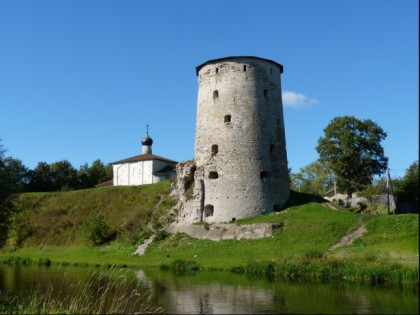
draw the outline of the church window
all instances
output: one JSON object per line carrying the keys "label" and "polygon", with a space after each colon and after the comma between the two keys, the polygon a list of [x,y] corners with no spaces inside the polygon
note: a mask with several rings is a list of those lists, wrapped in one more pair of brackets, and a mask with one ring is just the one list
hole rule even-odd
{"label": "church window", "polygon": [[216,144],[212,145],[211,150],[212,155],[216,155],[218,152],[218,146],[219,145]]}
{"label": "church window", "polygon": [[214,212],[214,206],[210,204],[204,207],[204,216],[207,217],[213,216]]}
{"label": "church window", "polygon": [[247,66],[245,64],[243,67],[243,71],[246,71],[247,70]]}
{"label": "church window", "polygon": [[224,118],[224,122],[226,123],[230,123],[231,121],[231,115],[225,115]]}
{"label": "church window", "polygon": [[210,172],[209,173],[209,179],[217,179],[218,177],[218,173],[216,171],[212,171]]}

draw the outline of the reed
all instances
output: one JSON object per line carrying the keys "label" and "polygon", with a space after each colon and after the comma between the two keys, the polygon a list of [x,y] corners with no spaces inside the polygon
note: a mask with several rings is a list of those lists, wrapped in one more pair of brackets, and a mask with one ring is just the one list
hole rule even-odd
{"label": "reed", "polygon": [[154,314],[163,313],[165,309],[158,307],[152,307],[150,301],[153,295],[147,292],[142,294],[137,290],[137,282],[133,280],[128,280],[126,269],[115,269],[110,273],[104,273],[92,272],[90,279],[86,282],[80,281],[72,284],[62,293],[62,286],[59,285],[54,288],[51,284],[47,291],[41,291],[39,287],[16,296],[13,295],[9,292],[0,292],[0,314],[137,314],[150,313]]}
{"label": "reed", "polygon": [[0,261],[0,263],[11,265],[35,265],[50,266],[52,263],[50,259],[48,258],[30,259],[32,258],[24,258],[17,256],[10,256],[6,257],[3,257]]}
{"label": "reed", "polygon": [[410,285],[419,283],[419,269],[398,264],[388,264],[382,261],[375,261],[366,266],[366,261],[359,262],[348,259],[343,259],[322,257],[322,258],[309,260],[305,258],[283,259],[285,260],[277,262],[261,261],[252,261],[243,266],[236,266],[230,269],[233,273],[246,274],[254,276],[263,276],[293,279],[334,280],[340,279],[352,282],[379,284],[390,283]]}
{"label": "reed", "polygon": [[197,261],[191,260],[187,260],[177,259],[168,264],[162,264],[160,265],[160,269],[165,270],[171,270],[178,274],[185,273],[192,273],[200,270],[200,266]]}

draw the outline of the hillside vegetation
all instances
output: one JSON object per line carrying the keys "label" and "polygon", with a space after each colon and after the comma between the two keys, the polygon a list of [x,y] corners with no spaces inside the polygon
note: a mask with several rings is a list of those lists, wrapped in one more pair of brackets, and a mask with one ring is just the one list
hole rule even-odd
{"label": "hillside vegetation", "polygon": [[[289,203],[282,211],[236,221],[236,225],[263,222],[282,223],[283,227],[277,230],[272,237],[253,240],[225,240],[219,242],[195,239],[185,234],[168,235],[162,232],[164,227],[172,218],[169,211],[177,201],[169,198],[170,181],[156,184],[134,187],[106,187],[77,191],[54,193],[29,193],[17,195],[13,200],[14,208],[7,244],[0,253],[0,261],[10,261],[16,258],[37,261],[48,259],[54,263],[107,265],[156,266],[169,265],[175,261],[193,261],[195,266],[206,269],[245,270],[245,266],[263,265],[270,269],[299,266],[304,269],[313,266],[318,274],[331,274],[343,268],[350,268],[359,274],[365,267],[375,277],[379,270],[403,270],[401,274],[409,274],[410,281],[418,281],[419,225],[418,214],[390,215],[374,215],[362,214],[328,203],[311,195],[294,193]],[[107,235],[99,242],[94,242],[86,236],[86,222],[99,216],[107,228]],[[143,256],[131,255],[140,244],[153,233],[158,233],[155,241],[149,246]],[[342,247],[333,247],[345,236],[351,235],[362,227],[365,231],[354,239],[349,239]]]}
{"label": "hillside vegetation", "polygon": [[[175,203],[168,199],[170,187],[169,181],[156,184],[140,186],[105,187],[65,192],[47,193],[24,193],[15,196],[12,201],[13,211],[7,244],[10,247],[32,247],[52,245],[68,245],[83,244],[87,242],[86,223],[98,217],[106,225],[107,230],[101,242],[111,241],[117,239],[123,239],[131,243],[135,243],[146,234],[150,234],[146,226],[154,210],[158,211],[157,206],[169,208]],[[158,222],[154,222],[157,229],[159,226]]]}

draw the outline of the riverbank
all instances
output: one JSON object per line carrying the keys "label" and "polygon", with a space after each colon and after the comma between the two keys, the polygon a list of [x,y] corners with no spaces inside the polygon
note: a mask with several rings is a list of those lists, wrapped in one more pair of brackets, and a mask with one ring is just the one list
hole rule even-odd
{"label": "riverbank", "polygon": [[[281,277],[296,279],[337,279],[355,282],[380,283],[391,282],[405,284],[417,284],[419,279],[418,264],[418,215],[382,216],[362,216],[346,211],[335,211],[318,204],[309,204],[291,208],[279,214],[271,214],[255,218],[254,221],[280,222],[285,226],[276,230],[271,237],[258,239],[228,240],[216,241],[196,239],[182,233],[172,234],[153,242],[142,256],[133,255],[137,246],[122,240],[117,240],[102,246],[81,245],[61,246],[26,247],[10,252],[3,250],[0,254],[0,261],[4,263],[33,264],[109,267],[169,267],[175,270],[179,269],[173,262],[185,263],[189,262],[196,266],[195,270],[223,270],[260,276]],[[334,247],[343,237],[343,231],[350,235],[363,222],[366,228],[366,233],[344,246]]]}
{"label": "riverbank", "polygon": [[[220,270],[240,272],[249,274],[295,278],[340,279],[365,282],[370,281],[377,282],[418,283],[419,255],[419,218],[417,214],[392,215],[368,215],[323,203],[315,202],[302,198],[280,212],[236,221],[235,225],[267,223],[278,226],[269,237],[254,239],[222,239],[218,241],[195,238],[183,233],[169,234],[162,229],[169,218],[168,212],[173,202],[169,198],[169,182],[144,187],[90,190],[64,193],[24,195],[19,197],[17,204],[20,210],[15,215],[8,243],[0,252],[0,262],[26,264],[52,264],[106,267],[114,266],[125,267],[149,267],[172,266],[176,261],[191,262],[201,270]],[[103,216],[105,223],[110,227],[113,237],[100,244],[94,245],[81,235],[84,220],[98,214]],[[137,248],[151,233],[143,228],[150,220],[155,229],[160,231],[142,256],[133,255]],[[49,229],[44,230],[40,223],[47,225]],[[25,222],[25,230],[18,229]]]}

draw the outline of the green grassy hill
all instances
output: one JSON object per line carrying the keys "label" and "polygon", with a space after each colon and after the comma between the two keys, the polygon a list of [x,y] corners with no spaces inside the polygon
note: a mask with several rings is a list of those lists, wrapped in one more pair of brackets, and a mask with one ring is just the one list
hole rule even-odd
{"label": "green grassy hill", "polygon": [[[203,268],[231,269],[256,263],[268,266],[272,264],[307,267],[314,264],[318,274],[327,273],[325,267],[334,268],[351,266],[356,270],[372,268],[374,275],[378,269],[386,268],[390,271],[406,267],[415,273],[410,277],[418,280],[419,240],[419,214],[389,215],[369,215],[325,203],[313,196],[294,193],[292,199],[283,211],[240,220],[236,224],[263,222],[282,223],[283,227],[277,230],[272,237],[254,240],[227,240],[219,242],[195,239],[185,234],[167,235],[163,233],[150,245],[143,256],[132,255],[136,248],[152,233],[148,226],[156,231],[164,227],[171,217],[167,211],[177,202],[169,197],[170,181],[157,184],[134,187],[107,187],[76,191],[55,193],[29,193],[16,196],[13,201],[14,208],[7,243],[0,253],[0,260],[11,261],[14,257],[35,261],[48,259],[55,263],[78,264],[156,266],[168,265],[177,260],[193,261]],[[107,237],[97,244],[93,244],[86,236],[86,222],[100,215],[104,223],[108,226]],[[345,236],[350,236],[363,227],[365,233],[337,248],[333,247]]]}
{"label": "green grassy hill", "polygon": [[[157,206],[169,208],[176,202],[167,199],[171,187],[168,181],[152,185],[119,187],[105,187],[65,192],[49,193],[26,193],[15,196],[13,200],[13,214],[7,243],[9,247],[31,247],[54,245],[73,245],[86,243],[85,223],[100,215],[108,227],[107,240],[124,239],[132,243],[138,242],[147,231],[145,227],[153,211]],[[154,222],[156,226],[159,222]]]}

